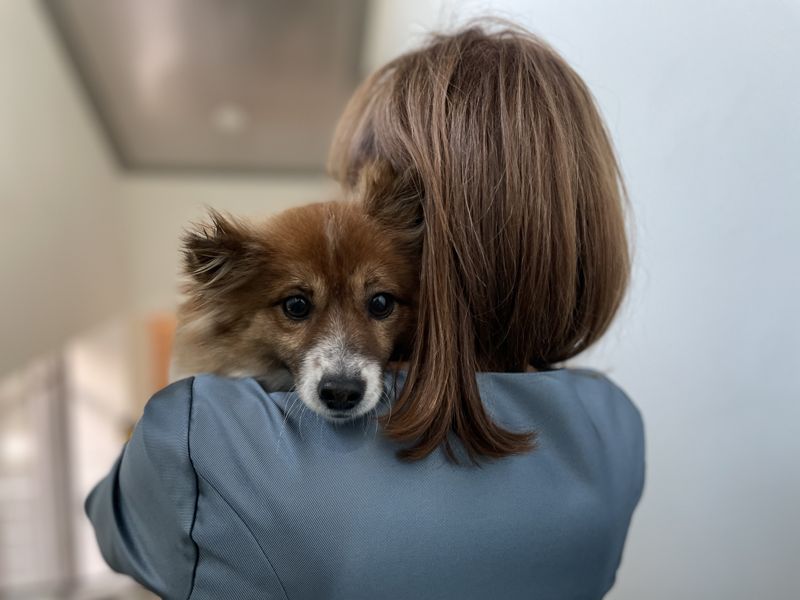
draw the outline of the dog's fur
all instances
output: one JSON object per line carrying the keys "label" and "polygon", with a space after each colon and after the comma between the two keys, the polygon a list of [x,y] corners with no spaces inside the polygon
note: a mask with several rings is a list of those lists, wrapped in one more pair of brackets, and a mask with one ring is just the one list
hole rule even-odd
{"label": "dog's fur", "polygon": [[[346,419],[360,416],[375,408],[383,391],[383,370],[388,360],[402,356],[409,346],[415,325],[421,228],[417,201],[395,197],[391,202],[382,202],[384,195],[393,193],[390,175],[371,173],[356,199],[313,204],[285,211],[256,226],[212,211],[209,222],[189,231],[184,239],[186,301],[180,306],[173,358],[173,374],[185,375],[204,372],[233,376],[255,376],[270,390],[295,389],[306,406],[329,419]],[[355,406],[335,411],[322,400],[321,381],[361,381],[363,393]],[[374,318],[367,305],[377,293],[393,297],[394,309],[384,318]],[[286,312],[285,301],[301,295],[313,305],[306,319],[296,319]]]}

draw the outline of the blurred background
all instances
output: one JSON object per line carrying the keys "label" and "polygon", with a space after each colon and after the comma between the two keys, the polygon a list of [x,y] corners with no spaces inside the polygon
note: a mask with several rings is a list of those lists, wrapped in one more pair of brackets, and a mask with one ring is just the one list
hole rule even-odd
{"label": "blurred background", "polygon": [[643,412],[648,433],[648,475],[644,498],[635,515],[612,600],[800,598],[800,39],[800,3],[793,1],[514,0],[477,2],[434,0],[6,0],[0,3],[0,532],[0,596],[12,598],[147,598],[103,564],[81,506],[86,495],[112,464],[149,395],[165,383],[178,285],[180,233],[209,206],[250,217],[333,196],[337,190],[323,172],[326,151],[337,116],[355,85],[373,68],[423,41],[431,30],[450,29],[475,16],[494,15],[517,21],[550,41],[584,77],[599,102],[617,146],[631,197],[636,266],[631,294],[613,329],[601,344],[573,363],[602,369],[625,388]]}

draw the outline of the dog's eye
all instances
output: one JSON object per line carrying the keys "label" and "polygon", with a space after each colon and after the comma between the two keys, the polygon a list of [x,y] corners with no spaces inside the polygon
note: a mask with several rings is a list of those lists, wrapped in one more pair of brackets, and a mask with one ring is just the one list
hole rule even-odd
{"label": "dog's eye", "polygon": [[302,296],[295,296],[287,298],[283,302],[283,309],[285,314],[290,318],[296,320],[300,320],[304,319],[309,315],[312,306],[309,300]]}
{"label": "dog's eye", "polygon": [[386,319],[392,312],[395,305],[395,301],[394,297],[386,293],[380,293],[373,296],[368,303],[368,311],[371,316],[376,319]]}

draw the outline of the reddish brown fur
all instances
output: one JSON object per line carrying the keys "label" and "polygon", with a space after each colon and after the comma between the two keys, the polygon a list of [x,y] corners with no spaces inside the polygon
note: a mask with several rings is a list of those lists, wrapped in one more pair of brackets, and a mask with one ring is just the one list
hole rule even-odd
{"label": "reddish brown fur", "polygon": [[[348,334],[349,343],[361,353],[384,363],[408,346],[415,321],[418,268],[418,235],[414,223],[397,222],[395,211],[370,213],[369,197],[360,203],[343,201],[314,204],[284,211],[257,227],[212,214],[212,223],[186,236],[187,299],[180,310],[175,367],[182,373],[207,372],[229,375],[266,375],[285,369],[294,376],[309,348],[336,324]],[[315,306],[308,320],[299,322],[285,316],[281,301],[300,292],[310,298]],[[388,292],[398,300],[392,314],[385,320],[370,319],[366,309],[369,298],[377,292]]]}

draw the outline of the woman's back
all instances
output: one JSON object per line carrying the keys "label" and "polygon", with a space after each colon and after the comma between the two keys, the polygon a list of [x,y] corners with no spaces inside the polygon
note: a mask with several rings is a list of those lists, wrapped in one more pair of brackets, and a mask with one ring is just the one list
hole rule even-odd
{"label": "woman's back", "polygon": [[[87,501],[107,560],[167,598],[409,599],[531,598],[564,600],[601,597],[613,583],[630,517],[642,490],[643,438],[640,416],[621,391],[602,376],[582,371],[550,370],[589,347],[606,332],[624,296],[630,267],[624,220],[624,192],[612,146],[588,88],[575,71],[546,43],[519,28],[472,28],[432,38],[430,44],[395,59],[368,77],[351,99],[336,133],[331,166],[344,191],[391,218],[399,215],[419,247],[418,294],[404,300],[415,312],[411,348],[395,348],[407,365],[407,376],[388,413],[376,420],[337,424],[321,420],[292,395],[267,395],[254,381],[199,377],[176,384],[153,398],[119,465]],[[313,317],[284,324],[313,337]],[[306,273],[299,272],[300,289],[314,289]],[[249,327],[250,320],[221,326]]]}
{"label": "woman's back", "polygon": [[535,373],[480,373],[477,378],[486,412],[509,430],[537,431],[537,451],[481,462],[481,468],[449,462],[441,448],[422,460],[410,463],[397,460],[398,445],[381,434],[373,418],[335,425],[302,408],[293,394],[265,393],[255,381],[202,376],[177,382],[152,398],[120,462],[86,501],[104,555],[113,567],[134,576],[165,598],[325,598],[329,599],[390,598],[601,598],[613,583],[631,515],[642,491],[644,463],[643,432],[639,413],[619,388],[597,372],[568,369]]}

